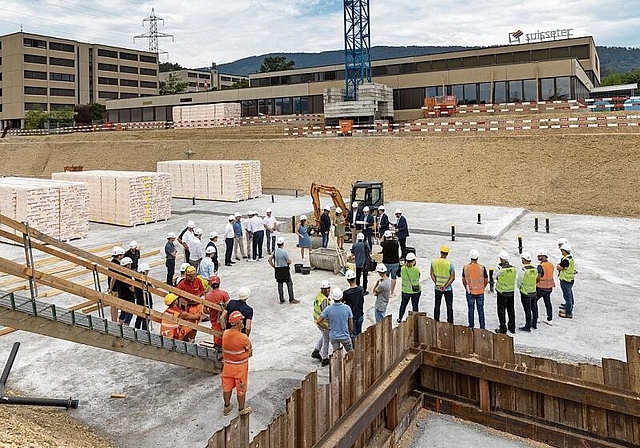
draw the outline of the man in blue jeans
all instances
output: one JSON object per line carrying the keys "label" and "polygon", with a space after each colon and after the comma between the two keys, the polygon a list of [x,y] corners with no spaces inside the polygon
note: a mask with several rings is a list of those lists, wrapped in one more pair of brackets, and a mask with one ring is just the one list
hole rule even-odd
{"label": "man in blue jeans", "polygon": [[447,259],[450,250],[448,246],[444,245],[440,247],[440,257],[432,261],[430,271],[430,275],[435,287],[434,319],[439,322],[440,316],[440,311],[442,298],[444,295],[447,313],[447,322],[453,324],[453,295],[452,284],[455,280],[455,268],[452,262]]}
{"label": "man in blue jeans", "polygon": [[484,292],[488,282],[488,276],[486,268],[482,265],[478,263],[479,253],[476,249],[472,249],[469,253],[470,263],[463,266],[462,278],[462,282],[465,288],[468,305],[468,324],[469,328],[474,328],[474,318],[475,312],[474,308],[477,307],[480,328],[485,330],[484,297]]}
{"label": "man in blue jeans", "polygon": [[319,232],[322,238],[322,244],[323,249],[328,247],[329,237],[331,227],[330,208],[329,206],[324,206],[323,211],[320,217]]}
{"label": "man in blue jeans", "polygon": [[364,316],[363,305],[364,307],[364,289],[360,286],[356,284],[356,273],[352,270],[346,270],[345,277],[350,287],[343,292],[343,301],[351,308],[353,315],[353,339],[361,333]]}
{"label": "man in blue jeans", "polygon": [[331,293],[332,304],[324,309],[316,322],[320,325],[326,320],[330,322],[329,339],[334,352],[342,345],[347,353],[353,350],[353,348],[351,336],[353,332],[353,315],[351,310],[346,304],[342,302],[343,294],[341,288],[334,288]]}
{"label": "man in blue jeans", "polygon": [[572,290],[575,278],[575,267],[574,260],[571,254],[572,247],[568,243],[563,243],[560,248],[562,258],[560,262],[556,267],[559,273],[558,274],[561,288],[565,302],[564,309],[559,311],[559,317],[564,318],[572,318],[572,316],[574,301]]}

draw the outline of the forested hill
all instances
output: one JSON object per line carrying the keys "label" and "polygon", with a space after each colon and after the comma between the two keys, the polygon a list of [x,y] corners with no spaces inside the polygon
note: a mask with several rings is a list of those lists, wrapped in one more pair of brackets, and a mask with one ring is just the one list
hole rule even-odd
{"label": "forested hill", "polygon": [[[343,49],[318,53],[273,53],[248,57],[229,63],[219,64],[218,68],[222,73],[244,75],[258,72],[264,58],[271,56],[283,56],[295,62],[295,68],[301,68],[345,63]],[[603,76],[613,73],[627,72],[640,67],[640,48],[613,47],[597,46],[600,58]],[[404,47],[379,46],[371,48],[372,60],[385,59],[430,54],[442,53],[474,48],[475,47],[451,46],[412,46]]]}

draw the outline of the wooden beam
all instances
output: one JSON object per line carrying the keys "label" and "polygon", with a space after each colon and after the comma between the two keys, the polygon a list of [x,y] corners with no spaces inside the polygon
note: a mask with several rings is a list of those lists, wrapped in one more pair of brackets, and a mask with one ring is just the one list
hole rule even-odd
{"label": "wooden beam", "polygon": [[515,370],[518,366],[492,365],[485,361],[479,361],[474,358],[463,358],[459,356],[431,351],[424,351],[424,364],[432,367],[518,388],[564,399],[603,409],[619,412],[640,418],[640,396],[631,394],[625,394],[624,391],[574,380],[543,372],[532,370],[524,372]]}

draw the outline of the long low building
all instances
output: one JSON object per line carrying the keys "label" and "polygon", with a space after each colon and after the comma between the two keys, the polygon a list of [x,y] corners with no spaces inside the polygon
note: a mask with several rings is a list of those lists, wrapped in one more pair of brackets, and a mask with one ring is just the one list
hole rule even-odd
{"label": "long low building", "polygon": [[[408,120],[420,117],[425,97],[455,95],[460,104],[471,104],[589,98],[589,91],[600,84],[600,63],[595,43],[591,36],[522,44],[498,46],[445,53],[372,61],[373,82],[385,84],[394,89],[394,107],[396,120]],[[323,114],[323,92],[327,87],[344,87],[344,65],[332,65],[250,75],[250,88],[191,93],[143,98],[120,99],[106,102],[110,121],[117,122],[172,120],[172,107],[178,105],[235,102],[242,103],[242,116],[306,114]]]}

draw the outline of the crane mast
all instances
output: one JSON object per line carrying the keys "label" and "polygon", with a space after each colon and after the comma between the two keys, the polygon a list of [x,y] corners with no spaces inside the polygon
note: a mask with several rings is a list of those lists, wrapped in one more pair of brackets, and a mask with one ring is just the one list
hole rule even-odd
{"label": "crane mast", "polygon": [[358,86],[365,82],[371,82],[370,32],[369,0],[344,0],[344,19],[345,41],[345,80],[346,84],[345,101],[354,101],[358,99]]}

